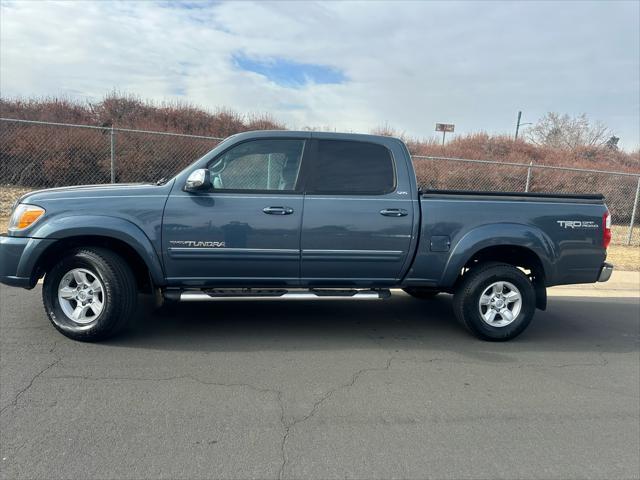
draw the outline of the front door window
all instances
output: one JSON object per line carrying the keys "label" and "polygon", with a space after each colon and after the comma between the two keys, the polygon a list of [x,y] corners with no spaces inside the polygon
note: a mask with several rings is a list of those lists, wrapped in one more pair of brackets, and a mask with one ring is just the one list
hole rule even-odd
{"label": "front door window", "polygon": [[214,190],[249,191],[294,191],[298,180],[304,145],[304,140],[287,139],[264,139],[245,142],[232,148],[214,160],[209,166]]}

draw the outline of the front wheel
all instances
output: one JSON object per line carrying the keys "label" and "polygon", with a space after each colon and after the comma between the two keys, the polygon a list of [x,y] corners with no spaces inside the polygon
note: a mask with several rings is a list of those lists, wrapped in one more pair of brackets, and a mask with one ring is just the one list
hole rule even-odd
{"label": "front wheel", "polygon": [[102,340],[115,334],[124,328],[135,312],[137,300],[137,290],[134,276],[130,268],[120,256],[106,249],[98,248],[80,248],[72,251],[50,269],[45,278],[42,292],[45,310],[54,327],[66,336],[75,340],[86,341]]}
{"label": "front wheel", "polygon": [[480,265],[466,274],[454,294],[453,306],[456,317],[465,324],[470,331],[480,339],[492,341],[505,341],[516,337],[524,331],[531,321],[536,307],[535,290],[530,280],[522,271],[511,265],[496,263],[492,263],[484,265]]}

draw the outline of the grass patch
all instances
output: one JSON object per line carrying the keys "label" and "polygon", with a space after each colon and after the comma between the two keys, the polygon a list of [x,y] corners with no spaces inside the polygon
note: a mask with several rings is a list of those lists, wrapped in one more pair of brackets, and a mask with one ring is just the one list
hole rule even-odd
{"label": "grass patch", "polygon": [[623,245],[610,245],[607,256],[607,261],[613,264],[616,270],[623,270],[640,271],[640,247],[633,245],[629,246]]}

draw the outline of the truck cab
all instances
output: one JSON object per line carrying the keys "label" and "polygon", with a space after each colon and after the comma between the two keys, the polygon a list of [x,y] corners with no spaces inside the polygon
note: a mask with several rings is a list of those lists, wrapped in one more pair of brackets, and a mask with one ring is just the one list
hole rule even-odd
{"label": "truck cab", "polygon": [[[284,132],[263,132],[237,135],[229,146],[225,145],[177,178],[167,200],[162,226],[162,254],[169,284],[204,287],[217,286],[266,287],[270,286],[387,287],[397,284],[407,270],[409,254],[416,239],[417,197],[416,185],[405,159],[404,145],[396,139],[371,136]],[[196,187],[188,181],[191,176],[201,175],[204,181]]]}

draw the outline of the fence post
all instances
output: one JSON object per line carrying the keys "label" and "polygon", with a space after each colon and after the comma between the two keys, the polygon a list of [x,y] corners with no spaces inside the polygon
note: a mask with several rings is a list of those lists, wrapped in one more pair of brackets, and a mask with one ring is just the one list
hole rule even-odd
{"label": "fence post", "polygon": [[638,201],[640,196],[640,176],[639,176],[633,205],[631,218],[629,227],[629,231],[627,241],[627,245],[631,245],[633,228],[637,209],[638,205]]}
{"label": "fence post", "polygon": [[115,133],[112,125],[110,132],[110,178],[112,184],[116,183],[115,158]]}
{"label": "fence post", "polygon": [[531,161],[527,170],[527,175],[525,188],[525,192],[529,192],[530,182],[532,170],[533,161]]}

